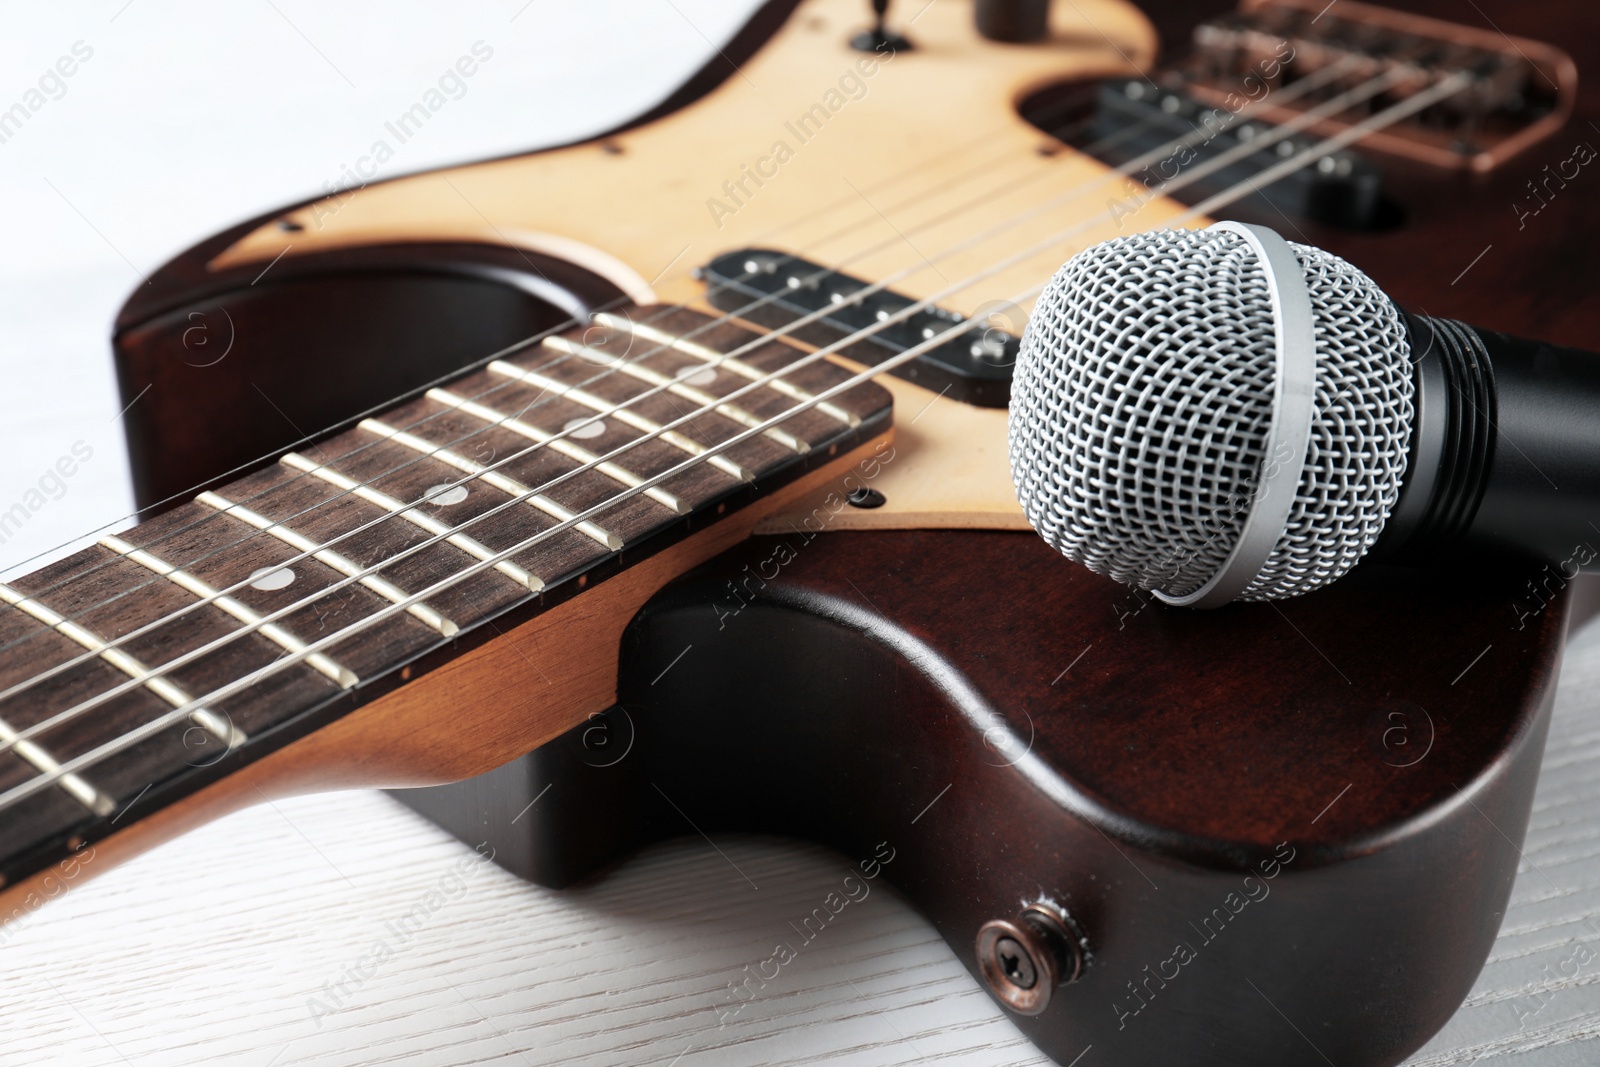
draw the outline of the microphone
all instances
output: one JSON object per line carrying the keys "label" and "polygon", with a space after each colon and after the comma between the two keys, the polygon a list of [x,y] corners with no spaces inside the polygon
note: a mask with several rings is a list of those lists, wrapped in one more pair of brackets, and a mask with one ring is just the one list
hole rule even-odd
{"label": "microphone", "polygon": [[1560,565],[1567,577],[1595,562],[1600,525],[1600,356],[1402,311],[1369,277],[1332,253],[1286,240],[1266,227],[1223,222],[1205,229],[1156,231],[1111,239],[1073,256],[1042,291],[1022,337],[1013,380],[1008,429],[1012,477],[1027,520],[1051,546],[1090,569],[1148,591],[1173,605],[1201,607],[1300,596],[1337,580],[1369,554],[1416,563],[1478,549],[1536,557]]}

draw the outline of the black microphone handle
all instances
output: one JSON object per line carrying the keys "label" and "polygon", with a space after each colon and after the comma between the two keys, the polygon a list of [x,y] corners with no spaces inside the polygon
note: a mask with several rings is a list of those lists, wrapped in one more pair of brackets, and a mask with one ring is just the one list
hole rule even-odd
{"label": "black microphone handle", "polygon": [[1404,487],[1373,555],[1420,563],[1471,548],[1530,556],[1556,566],[1568,578],[1580,570],[1600,569],[1600,355],[1473,327],[1455,321],[1402,313],[1408,328],[1417,378],[1415,427]]}

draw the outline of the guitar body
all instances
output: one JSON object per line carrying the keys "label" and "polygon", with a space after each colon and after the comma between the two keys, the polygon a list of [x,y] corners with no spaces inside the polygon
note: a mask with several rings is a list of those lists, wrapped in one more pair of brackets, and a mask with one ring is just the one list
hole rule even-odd
{"label": "guitar body", "polygon": [[[523,650],[495,661],[502,697],[411,684],[349,716],[371,737],[390,700],[413,691],[393,751],[352,768],[327,727],[253,764],[237,778],[269,794],[341,785],[411,787],[396,794],[522,876],[557,887],[590,877],[660,837],[739,830],[821,840],[910,897],[981,981],[980,928],[1044,905],[1061,980],[1039,1012],[1014,1017],[1041,1049],[1065,1065],[1092,1046],[1103,1063],[1396,1065],[1439,1028],[1464,998],[1497,935],[1537,780],[1569,606],[1561,588],[1528,610],[1531,563],[1480,564],[1435,573],[1373,565],[1310,597],[1201,614],[1170,609],[1064,561],[1026,529],[1006,472],[1005,415],[885,377],[896,404],[894,440],[874,453],[882,508],[846,507],[822,487],[761,517],[753,533],[649,578],[613,627],[584,630],[598,683],[536,715],[549,681]],[[155,274],[118,317],[118,372],[127,398],[154,386],[126,418],[140,503],[151,507],[477,361],[488,352],[617,300],[709,307],[691,269],[732,248],[780,247],[876,280],[1106,170],[1024,122],[1015,105],[1047,84],[1145,69],[1201,15],[1175,4],[1058,3],[1050,42],[1011,47],[977,39],[963,4],[931,4],[907,31],[917,49],[885,59],[849,48],[866,6],[846,0],[769,4],[681,96],[633,126],[578,145],[385,182],[273,213],[198,245]],[[1287,235],[1343,254],[1412,308],[1571,345],[1593,345],[1600,323],[1581,264],[1600,201],[1573,190],[1527,220],[1510,209],[1545,162],[1566,157],[1600,107],[1586,86],[1570,129],[1486,177],[1385,164],[1404,224],[1358,235],[1303,223]],[[955,255],[894,285],[917,299],[1105,206],[1102,193],[1054,208],[1002,243]],[[1106,222],[940,303],[969,316],[1048,276],[1073,249],[1119,231]],[[1502,27],[1574,48],[1583,71],[1600,61],[1570,4],[1494,9]],[[836,89],[844,102],[804,141],[785,127]],[[773,975],[758,966],[729,989],[730,1013]],[[1158,227],[1183,207],[1159,198],[1143,208],[1134,228]],[[807,937],[800,927],[760,951],[774,968]],[[168,836],[202,816],[178,815],[152,832]],[[253,799],[238,785],[207,814]],[[783,139],[790,158],[761,166]]]}
{"label": "guitar body", "polygon": [[[698,832],[774,832],[822,842],[876,873],[908,895],[976,976],[975,932],[1042,899],[1063,909],[1087,944],[1081,978],[1058,989],[1043,1014],[1014,1018],[1041,1050],[1065,1065],[1090,1045],[1109,1064],[1277,1065],[1315,1059],[1298,1027],[1336,1064],[1397,1064],[1446,1022],[1469,990],[1496,936],[1515,873],[1544,745],[1563,619],[1556,609],[1517,635],[1507,632],[1505,602],[1517,592],[1515,575],[1487,576],[1468,593],[1448,579],[1373,567],[1300,604],[1239,606],[1211,616],[1143,608],[1116,582],[1067,566],[1036,536],[1009,532],[932,531],[763,536],[679,581],[645,607],[624,637],[619,707],[533,754],[467,784],[395,794],[520,875],[554,887],[589,877],[654,839]],[[736,1013],[818,929],[816,923],[750,948],[769,965],[733,975],[724,1010]],[[1453,686],[1462,657],[1439,632],[1484,634],[1498,652]]]}

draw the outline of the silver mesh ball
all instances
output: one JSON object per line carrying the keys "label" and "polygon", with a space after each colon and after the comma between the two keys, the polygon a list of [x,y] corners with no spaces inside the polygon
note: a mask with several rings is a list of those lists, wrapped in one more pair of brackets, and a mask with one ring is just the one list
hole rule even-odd
{"label": "silver mesh ball", "polygon": [[[1195,592],[1221,568],[1235,545],[1259,479],[1273,407],[1276,339],[1267,278],[1247,240],[1227,230],[1164,230],[1108,240],[1073,257],[1043,290],[1024,333],[1013,380],[1009,428],[1012,474],[1026,517],[1049,544],[1093,571],[1175,597]],[[1358,562],[1379,535],[1401,490],[1413,420],[1413,374],[1404,326],[1393,303],[1371,280],[1342,259],[1311,246],[1290,244],[1305,276],[1313,311],[1317,366],[1310,445],[1285,530],[1241,600],[1277,599],[1303,594],[1339,578]]]}

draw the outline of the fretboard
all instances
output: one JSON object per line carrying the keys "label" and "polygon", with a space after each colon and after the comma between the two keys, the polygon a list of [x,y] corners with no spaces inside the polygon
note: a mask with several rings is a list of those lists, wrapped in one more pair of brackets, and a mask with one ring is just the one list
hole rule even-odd
{"label": "fretboard", "polygon": [[888,392],[868,382],[816,403],[851,373],[822,359],[794,368],[804,351],[729,323],[679,309],[629,308],[529,347],[75,554],[0,588],[0,871],[11,882],[100,836],[147,794],[169,802],[394,685],[505,619],[516,622],[587,589],[882,431],[891,417]]}

